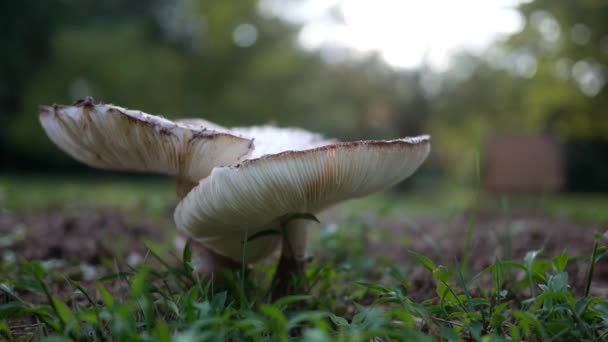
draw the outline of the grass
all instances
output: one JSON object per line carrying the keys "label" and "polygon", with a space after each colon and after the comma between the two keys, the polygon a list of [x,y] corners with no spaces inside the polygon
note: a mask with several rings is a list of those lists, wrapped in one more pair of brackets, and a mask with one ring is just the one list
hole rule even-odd
{"label": "grass", "polygon": [[[173,340],[219,340],[286,341],[291,339],[310,340],[367,341],[376,337],[385,340],[516,340],[604,340],[608,335],[608,299],[587,296],[576,297],[569,288],[566,267],[571,260],[565,252],[550,259],[540,258],[538,252],[531,252],[521,261],[497,261],[479,274],[466,277],[457,266],[435,265],[429,258],[412,252],[417,261],[435,279],[436,296],[419,302],[409,296],[407,275],[394,268],[386,270],[393,280],[387,285],[362,282],[341,283],[356,276],[355,271],[328,264],[312,264],[303,279],[318,291],[286,297],[271,303],[265,291],[256,285],[248,274],[228,273],[228,283],[222,287],[200,280],[192,271],[190,255],[187,247],[177,267],[151,249],[151,254],[162,267],[147,265],[134,269],[121,270],[98,281],[95,286],[89,288],[71,279],[64,280],[73,290],[70,298],[61,298],[51,293],[47,284],[55,275],[40,262],[22,262],[11,278],[2,277],[0,288],[8,300],[0,306],[0,335],[9,340],[27,340],[43,338],[55,340],[69,339],[166,341]],[[3,319],[34,315],[37,323],[10,329]],[[590,275],[594,265],[607,250],[599,245],[599,235],[587,266]],[[35,293],[45,300],[35,306],[16,293],[24,291]],[[104,283],[118,280],[126,290],[112,295]],[[491,276],[491,284],[485,288],[479,288],[477,282],[483,276]],[[82,303],[73,299],[82,298]]]}
{"label": "grass", "polygon": [[46,177],[39,175],[22,176],[16,175],[0,175],[0,206],[8,209],[31,210],[41,210],[54,207],[58,208],[85,207],[118,207],[126,211],[153,216],[166,215],[165,211],[176,205],[176,196],[173,182],[167,178],[150,178],[142,177],[109,179],[96,177]]}
{"label": "grass", "polygon": [[[39,210],[54,205],[64,208],[74,206],[105,207],[110,206],[153,216],[166,215],[166,210],[175,207],[176,198],[173,180],[166,178],[122,177],[113,179],[93,177],[48,177],[41,175],[26,176],[11,174],[0,175],[0,206],[10,209],[24,209]],[[359,214],[362,210],[383,216],[397,212],[409,217],[450,217],[472,207],[477,201],[482,204],[479,210],[502,210],[505,196],[482,193],[478,200],[476,190],[444,184],[434,186],[433,191],[410,190],[405,197],[399,193],[390,193],[375,194],[364,198],[352,200],[341,205],[341,209],[350,215]],[[507,198],[515,209],[524,209],[532,211],[539,211],[548,215],[569,217],[588,222],[608,223],[608,196],[601,194],[571,194],[541,195],[511,195]]]}
{"label": "grass", "polygon": [[[434,214],[447,217],[470,207],[470,192],[455,189],[443,194],[413,194],[404,199],[395,195],[382,195],[351,202],[341,208],[350,218],[339,231],[324,228],[315,241],[315,258],[300,280],[309,291],[271,302],[266,289],[275,267],[267,263],[225,274],[227,282],[204,281],[193,271],[194,263],[188,247],[178,257],[153,244],[148,244],[149,252],[143,263],[134,268],[116,261],[110,274],[89,282],[50,261],[19,259],[15,262],[0,262],[0,338],[14,341],[45,340],[152,341],[190,340],[313,341],[427,340],[532,341],[606,340],[608,336],[608,299],[591,295],[594,268],[606,253],[606,238],[597,234],[587,256],[569,255],[566,251],[557,255],[544,255],[543,251],[530,251],[521,259],[502,256],[476,274],[459,260],[442,265],[425,256],[409,250],[413,264],[397,264],[368,257],[364,253],[365,238],[370,229],[356,219],[364,212],[375,212],[381,217],[397,213],[414,217]],[[134,215],[166,215],[176,200],[171,184],[124,181],[103,182],[32,179],[13,177],[0,177],[1,205],[7,210],[35,211],[54,206],[119,206]],[[501,201],[490,197],[481,200],[481,210],[497,207],[505,214],[520,207],[533,208],[549,215],[572,215],[583,221],[602,222],[604,217],[596,211],[606,202],[606,198],[547,197],[540,199],[516,197]],[[414,275],[423,271],[433,289],[422,299],[415,292]],[[586,278],[582,291],[572,285],[569,271],[573,267],[585,270]]]}

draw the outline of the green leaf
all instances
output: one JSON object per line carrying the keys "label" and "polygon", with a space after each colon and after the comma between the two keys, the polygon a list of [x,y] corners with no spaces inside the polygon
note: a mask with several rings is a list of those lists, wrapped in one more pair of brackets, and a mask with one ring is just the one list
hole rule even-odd
{"label": "green leaf", "polygon": [[65,323],[67,323],[75,319],[74,315],[70,309],[64,302],[60,300],[56,297],[53,297],[52,300],[53,300],[53,304],[55,308],[60,319]]}
{"label": "green leaf", "polygon": [[550,290],[556,292],[562,292],[567,291],[568,287],[568,274],[565,272],[561,272],[554,275],[550,276],[547,284]]}
{"label": "green leaf", "polygon": [[574,311],[577,317],[580,317],[584,312],[587,308],[588,304],[588,300],[586,298],[582,298],[576,302],[574,309]]}
{"label": "green leaf", "polygon": [[490,319],[490,324],[493,329],[498,333],[502,332],[502,327],[505,321],[506,321],[506,317],[499,313],[493,313]]}
{"label": "green leaf", "polygon": [[40,279],[42,279],[43,278],[45,273],[44,269],[40,263],[38,262],[30,262],[28,265],[31,273],[33,274],[35,278]]}
{"label": "green leaf", "polygon": [[288,324],[288,328],[291,329],[297,327],[308,326],[308,324],[301,324],[305,322],[315,323],[318,325],[323,324],[321,325],[328,326],[325,320],[328,316],[328,312],[316,311],[303,311],[301,312],[292,314],[289,318]]}
{"label": "green leaf", "polygon": [[494,287],[494,291],[496,295],[499,295],[505,281],[505,271],[503,266],[503,262],[500,260],[496,260],[496,261],[492,267],[492,278]]}
{"label": "green leaf", "polygon": [[547,260],[543,259],[538,259],[533,263],[532,270],[532,275],[534,279],[539,280],[545,282],[547,281],[547,276],[550,272],[551,268],[551,262]]}
{"label": "green leaf", "polygon": [[594,243],[592,255],[590,260],[590,264],[587,273],[585,288],[584,295],[586,297],[589,295],[593,276],[596,263],[606,252],[606,247],[599,247],[600,238],[596,233],[596,237]]}
{"label": "green leaf", "polygon": [[209,301],[206,301],[202,302],[198,302],[193,304],[193,307],[197,309],[198,313],[198,317],[201,318],[209,316],[213,308],[210,302]]}
{"label": "green leaf", "polygon": [[465,282],[464,277],[462,273],[461,268],[457,268],[458,274],[457,272],[459,282],[462,289],[468,305],[469,311],[472,312],[474,311],[473,302],[472,298]]}
{"label": "green leaf", "polygon": [[533,328],[535,321],[532,316],[528,314],[525,312],[517,310],[513,310],[511,313],[512,316],[519,321],[518,325],[524,333],[524,335],[530,335],[531,331],[531,328]]}
{"label": "green leaf", "polygon": [[227,298],[228,295],[226,291],[221,291],[223,292],[217,293],[212,297],[212,298],[210,303],[212,308],[215,309],[221,309],[225,306]]}
{"label": "green leaf", "polygon": [[93,301],[89,294],[87,290],[81,286],[78,282],[74,281],[75,280],[68,279],[68,282],[85,296],[85,297],[92,306],[96,308],[97,304],[95,301]]}
{"label": "green leaf", "polygon": [[192,265],[191,267],[192,257],[192,253],[190,245],[190,241],[188,241],[185,246],[182,254],[183,267],[190,272],[192,271]]}
{"label": "green leaf", "polygon": [[524,333],[526,335],[530,336],[534,330],[532,329],[537,329],[540,334],[539,340],[547,340],[545,332],[542,327],[542,326],[535,316],[527,312],[522,311],[518,310],[511,311],[511,315],[519,321],[519,325]]}
{"label": "green leaf", "polygon": [[334,324],[339,327],[346,327],[350,324],[349,323],[345,318],[334,315],[336,314],[331,314],[329,317]]}
{"label": "green leaf", "polygon": [[154,337],[155,335],[157,341],[160,342],[170,342],[171,340],[171,336],[169,328],[166,322],[163,320],[159,318],[156,322],[154,332]]}
{"label": "green leaf", "polygon": [[445,266],[441,265],[434,270],[433,271],[433,275],[437,280],[448,283],[450,276],[448,269]]}
{"label": "green leaf", "polygon": [[291,304],[302,301],[306,301],[314,298],[313,296],[309,295],[293,295],[291,296],[287,296],[279,299],[272,304],[275,308],[282,309],[290,304]]}
{"label": "green leaf", "polygon": [[99,322],[98,314],[95,312],[88,311],[80,314],[79,315],[79,319],[85,322],[96,324]]}
{"label": "green leaf", "polygon": [[415,325],[415,321],[411,311],[403,308],[397,308],[387,311],[387,316],[389,317],[396,318],[398,321],[402,323],[404,328],[407,329],[414,329]]}
{"label": "green leaf", "polygon": [[5,304],[0,304],[0,319],[10,318],[17,317],[22,313],[29,311],[30,307],[25,304],[21,302],[16,301],[12,301]]}
{"label": "green leaf", "polygon": [[0,338],[4,339],[5,337],[7,341],[11,341],[13,340],[10,329],[9,328],[7,323],[3,320],[1,321],[0,322]]}
{"label": "green leaf", "polygon": [[[460,267],[463,273],[468,273],[467,269],[469,265],[470,260],[471,246],[473,233],[477,218],[478,205],[477,203],[473,208],[469,221],[466,232],[464,246],[464,254],[460,264]],[[479,183],[478,181],[478,193],[479,191]],[[478,199],[476,202],[478,203]]]}
{"label": "green leaf", "polygon": [[493,311],[493,314],[500,314],[512,303],[509,301],[505,302],[504,302],[496,306]]}
{"label": "green leaf", "polygon": [[393,292],[393,291],[384,286],[377,284],[370,283],[364,282],[355,282],[359,285],[363,286],[367,288],[367,290],[378,293],[385,294]]}
{"label": "green leaf", "polygon": [[[271,229],[267,229],[269,230],[263,230],[252,235],[247,237],[246,240],[246,242],[250,242],[259,238],[272,235],[281,235],[281,232],[277,230]],[[242,242],[245,243],[245,241]]]}
{"label": "green leaf", "polygon": [[132,279],[131,283],[131,287],[132,295],[137,298],[148,291],[148,280],[149,268],[143,266],[136,274]]}
{"label": "green leaf", "polygon": [[510,330],[510,334],[512,342],[513,341],[521,341],[521,333],[519,328],[515,325],[511,325]]}
{"label": "green leaf", "polygon": [[555,292],[547,291],[549,292],[544,292],[540,294],[540,295],[536,297],[535,307],[538,308],[545,304],[545,308],[554,308],[556,303],[562,303],[567,302],[567,297],[565,293],[561,292]]}
{"label": "green leaf", "polygon": [[160,256],[163,255],[162,248],[153,242],[147,240],[143,242],[145,247],[148,249],[150,254],[165,267],[168,269],[172,269],[171,265]]}
{"label": "green leaf", "polygon": [[481,333],[482,333],[483,325],[480,321],[476,320],[475,320],[469,323],[469,329],[475,340],[479,340]]}
{"label": "green leaf", "polygon": [[436,269],[436,267],[432,261],[428,258],[427,257],[413,251],[409,251],[410,254],[428,270],[432,272]]}
{"label": "green leaf", "polygon": [[452,289],[451,288],[446,282],[441,281],[437,284],[436,291],[436,292],[443,304],[443,302],[454,305],[457,304],[461,305],[463,311],[467,311],[466,310],[461,304],[462,304],[456,296]]}
{"label": "green leaf", "polygon": [[608,249],[605,247],[598,247],[594,258],[594,262],[596,265],[598,261],[602,258],[607,255],[608,251]]}
{"label": "green leaf", "polygon": [[259,309],[262,314],[268,318],[267,325],[276,333],[283,334],[287,334],[287,319],[280,310],[275,307],[271,305],[265,304],[261,304]]}
{"label": "green leaf", "polygon": [[553,258],[552,261],[554,267],[556,271],[560,272],[564,272],[566,268],[568,261],[568,255],[566,250],[564,250],[561,254]]}
{"label": "green leaf", "polygon": [[0,283],[0,293],[3,292],[13,298],[17,298],[17,296],[14,292],[12,288],[9,284],[4,283]]}
{"label": "green leaf", "polygon": [[501,261],[502,266],[506,268],[513,268],[518,269],[523,271],[527,271],[526,266],[523,264],[518,262],[512,261]]}
{"label": "green leaf", "polygon": [[439,325],[439,330],[441,334],[442,340],[451,341],[461,341],[462,339],[460,338],[458,333],[452,328],[444,325]]}
{"label": "green leaf", "polygon": [[52,303],[55,310],[60,320],[66,328],[66,330],[70,331],[78,336],[80,333],[79,326],[75,316],[71,310],[64,302],[60,300],[56,297],[52,297]]}
{"label": "green leaf", "polygon": [[113,310],[114,306],[114,298],[101,283],[98,283],[97,287],[101,297],[104,303],[109,310]]}
{"label": "green leaf", "polygon": [[309,342],[328,342],[335,341],[336,339],[332,337],[329,333],[321,329],[315,328],[309,328],[304,330],[302,337],[302,341]]}
{"label": "green leaf", "polygon": [[406,277],[403,273],[402,275],[400,271],[397,267],[394,266],[390,268],[390,270],[389,274],[401,284],[407,284],[408,282]]}
{"label": "green leaf", "polygon": [[177,315],[179,315],[180,311],[179,307],[175,301],[169,299],[163,298],[156,300],[155,303],[157,305],[161,305],[163,309],[171,312]]}

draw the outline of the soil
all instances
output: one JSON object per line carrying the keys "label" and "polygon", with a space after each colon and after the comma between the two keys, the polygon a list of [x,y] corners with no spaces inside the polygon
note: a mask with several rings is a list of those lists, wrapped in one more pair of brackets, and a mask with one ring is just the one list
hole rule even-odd
{"label": "soil", "polygon": [[[50,209],[45,211],[17,213],[6,210],[0,211],[0,261],[5,263],[26,260],[55,261],[55,266],[70,279],[76,280],[89,291],[95,288],[95,280],[105,275],[109,272],[114,273],[117,268],[124,270],[130,265],[134,265],[146,257],[147,251],[143,241],[147,240],[160,243],[173,232],[170,223],[141,219],[133,220],[122,211],[114,208],[92,209],[86,207],[68,210]],[[85,296],[74,293],[74,288],[63,279],[45,279],[50,291],[53,295],[64,299],[70,304],[75,301],[86,306]],[[12,327],[13,333],[22,333],[36,325],[33,317],[9,320],[8,324]],[[17,291],[18,295],[26,301],[35,305],[47,303],[47,298],[35,293],[22,291]],[[127,286],[123,280],[105,281],[104,286],[112,293],[120,293]],[[9,299],[0,292],[0,306]]]}
{"label": "soil", "polygon": [[[507,217],[493,213],[477,213],[475,217],[468,258],[472,274],[479,272],[491,265],[498,259],[522,262],[527,253],[531,251],[542,250],[540,256],[547,258],[560,255],[565,249],[570,257],[586,256],[583,260],[571,261],[567,269],[572,291],[578,295],[583,295],[589,264],[589,257],[593,250],[595,232],[603,233],[608,230],[608,226],[594,223],[580,223],[564,217],[552,217],[536,213],[515,213]],[[396,260],[409,263],[416,263],[408,251],[414,251],[430,258],[435,264],[452,265],[465,257],[464,253],[467,229],[471,222],[471,213],[456,216],[450,220],[441,220],[430,218],[413,221],[401,221],[393,219],[373,220],[375,226],[381,227],[384,238],[368,242],[367,253],[375,258],[389,255]],[[434,294],[435,284],[429,272],[418,266],[409,277],[411,282],[410,294],[415,298],[428,298]],[[608,258],[602,258],[595,267],[591,290],[591,294],[599,296],[608,296]],[[600,245],[606,245],[607,241],[603,239]]]}
{"label": "soil", "polygon": [[147,220],[130,220],[121,210],[112,208],[96,209],[81,208],[76,210],[66,211],[54,209],[37,213],[20,214],[8,212],[0,213],[0,236],[14,236],[12,244],[5,248],[14,253],[17,258],[23,258],[29,260],[47,260],[52,259],[75,260],[96,266],[105,258],[125,260],[131,255],[146,255],[146,249],[143,243],[144,239],[160,241],[172,228]]}

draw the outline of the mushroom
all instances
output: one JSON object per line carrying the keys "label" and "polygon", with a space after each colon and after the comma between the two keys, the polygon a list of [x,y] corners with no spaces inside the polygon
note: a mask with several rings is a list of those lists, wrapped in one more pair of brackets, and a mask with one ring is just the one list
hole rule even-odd
{"label": "mushroom", "polygon": [[[388,188],[409,177],[425,160],[430,150],[430,136],[423,136],[391,140],[340,142],[298,128],[278,128],[271,126],[225,128],[202,119],[186,119],[171,121],[164,118],[107,104],[96,103],[89,97],[70,106],[57,105],[41,107],[39,115],[42,126],[52,141],[75,159],[96,168],[161,173],[177,176],[177,191],[180,201],[175,210],[174,217],[177,229],[203,244],[209,273],[223,266],[237,267],[241,262],[252,263],[270,255],[281,247],[281,255],[273,284],[273,296],[280,296],[290,291],[292,274],[302,270],[306,257],[307,233],[312,215],[337,203]],[[273,232],[281,234],[263,234]]]}
{"label": "mushroom", "polygon": [[[422,163],[430,152],[430,137],[424,136],[385,141],[371,141],[337,142],[324,139],[319,135],[297,129],[281,129],[272,127],[232,128],[230,132],[255,138],[256,146],[249,159],[237,165],[214,168],[210,175],[200,181],[178,204],[174,216],[178,229],[193,237],[214,252],[239,262],[246,256],[246,262],[255,262],[273,253],[281,246],[281,256],[272,286],[272,296],[278,297],[290,292],[292,275],[303,269],[306,258],[306,245],[307,231],[311,222],[305,218],[342,201],[367,195],[390,187],[409,177]],[[248,242],[244,250],[242,241],[251,236],[259,237]],[[264,232],[277,232],[281,234],[264,234]]]}
{"label": "mushroom", "polygon": [[90,96],[70,106],[58,105],[40,107],[39,115],[40,121],[49,138],[64,151],[75,159],[95,168],[158,173],[177,176],[177,191],[180,199],[200,180],[207,176],[214,167],[232,165],[242,160],[249,155],[253,148],[252,140],[243,138],[229,133],[222,127],[203,120],[187,120],[174,122],[164,118],[108,104],[96,103]]}

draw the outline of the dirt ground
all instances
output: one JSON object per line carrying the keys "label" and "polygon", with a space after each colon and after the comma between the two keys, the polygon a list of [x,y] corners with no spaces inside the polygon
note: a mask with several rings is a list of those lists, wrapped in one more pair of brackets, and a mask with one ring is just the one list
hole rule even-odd
{"label": "dirt ground", "polygon": [[[7,263],[23,260],[38,260],[50,262],[66,276],[77,281],[89,290],[94,289],[95,280],[107,274],[117,272],[116,267],[125,270],[129,264],[134,265],[146,257],[147,251],[143,241],[162,242],[170,232],[168,224],[145,219],[132,220],[121,210],[112,208],[96,209],[79,208],[70,210],[50,209],[46,211],[31,213],[16,213],[8,210],[0,211],[0,262]],[[47,279],[47,284],[51,293],[60,298],[86,304],[84,296],[75,294],[72,286],[63,279]],[[37,293],[17,291],[21,298],[32,304],[46,303],[47,299]],[[8,320],[9,326],[29,328],[35,323],[33,317]],[[126,286],[124,282],[116,280],[104,282],[104,286],[112,293],[120,293]],[[0,292],[0,305],[9,300]]]}
{"label": "dirt ground", "polygon": [[33,214],[20,214],[8,212],[0,214],[0,236],[14,235],[13,242],[7,248],[18,257],[29,259],[44,260],[55,259],[76,260],[93,265],[99,264],[103,258],[113,258],[124,259],[138,255],[143,256],[147,251],[142,243],[143,239],[159,240],[165,235],[168,229],[158,225],[151,221],[129,220],[125,214],[118,209],[109,209],[80,209],[69,211],[61,211],[55,209]]}
{"label": "dirt ground", "polygon": [[[608,225],[579,223],[564,217],[552,217],[537,213],[513,213],[506,217],[500,214],[486,212],[475,214],[469,259],[470,271],[479,272],[494,263],[497,259],[522,261],[528,252],[542,249],[541,255],[548,258],[558,255],[566,249],[569,257],[586,256],[585,260],[570,262],[567,270],[573,292],[579,295],[583,293],[589,264],[588,259],[593,249],[595,232],[603,233],[608,230]],[[467,228],[471,222],[471,213],[456,216],[448,221],[429,218],[413,221],[402,221],[390,218],[382,220],[368,218],[370,222],[383,229],[382,238],[369,241],[367,250],[370,256],[381,257],[388,255],[398,261],[415,262],[409,254],[410,250],[420,253],[432,259],[436,264],[451,265],[464,258],[465,243]],[[419,267],[411,276],[411,292],[414,297],[421,295],[423,299],[434,292],[435,286],[428,272]],[[591,292],[598,296],[608,296],[608,257],[599,261],[595,268]],[[603,240],[602,245],[606,245],[607,240]]]}
{"label": "dirt ground", "polygon": [[[125,213],[117,209],[79,209],[67,212],[55,210],[35,213],[22,214],[5,211],[0,213],[0,255],[4,260],[20,258],[42,260],[56,259],[71,260],[71,275],[76,274],[84,284],[92,284],[100,274],[94,271],[104,263],[107,268],[108,260],[121,260],[132,265],[146,256],[146,248],[141,241],[148,240],[163,241],[172,231],[172,225],[150,220],[130,220]],[[476,217],[470,259],[473,272],[482,270],[499,258],[503,259],[510,254],[511,259],[522,260],[528,251],[542,249],[545,256],[556,256],[566,248],[570,256],[590,255],[593,245],[593,236],[596,231],[603,232],[607,227],[595,224],[582,224],[563,218],[554,218],[532,213],[515,213],[506,218],[502,215],[490,213],[478,213]],[[376,230],[365,243],[365,254],[375,258],[389,258],[399,263],[414,263],[407,250],[413,250],[429,257],[437,264],[450,265],[463,258],[466,230],[470,220],[470,214],[463,214],[447,220],[429,218],[412,221],[405,221],[395,217],[380,219],[373,216],[363,216],[363,220]],[[433,296],[435,285],[429,274],[418,266],[409,276],[410,294],[415,298],[428,298]],[[594,295],[608,296],[608,258],[600,261],[596,268],[592,291]],[[588,262],[579,261],[569,266],[570,281],[575,293],[583,293]],[[68,298],[74,290],[64,281],[51,283],[51,290],[61,297]],[[108,285],[111,291],[120,291],[121,287],[118,283]],[[45,299],[23,295],[34,303]],[[511,247],[508,252],[508,240]],[[7,298],[0,298],[0,303]]]}

